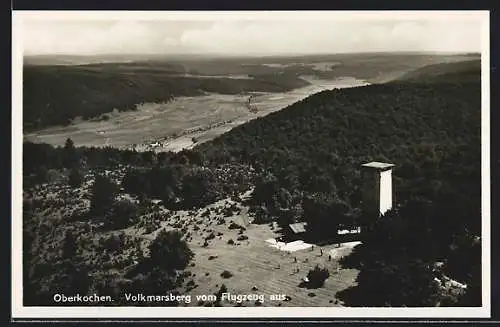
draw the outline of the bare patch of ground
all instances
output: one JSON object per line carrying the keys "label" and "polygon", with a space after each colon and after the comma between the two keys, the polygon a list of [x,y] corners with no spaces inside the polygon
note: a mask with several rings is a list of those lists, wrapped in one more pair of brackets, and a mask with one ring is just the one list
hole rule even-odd
{"label": "bare patch of ground", "polygon": [[[337,249],[334,244],[297,251],[290,253],[269,246],[265,240],[279,236],[269,225],[248,224],[248,208],[229,199],[224,199],[197,211],[176,211],[162,222],[160,228],[152,233],[138,236],[147,240],[143,245],[145,251],[147,245],[161,228],[171,229],[176,228],[184,232],[189,245],[195,255],[193,260],[187,269],[191,274],[184,284],[180,294],[190,294],[193,299],[189,306],[204,305],[195,300],[197,295],[216,293],[224,283],[228,290],[231,294],[264,294],[266,299],[261,306],[339,306],[343,304],[334,298],[337,292],[355,284],[355,279],[358,272],[352,269],[342,269],[338,261],[340,256],[328,258],[328,253]],[[302,278],[317,264],[330,270],[330,276],[323,287],[311,290],[300,286]],[[283,294],[288,297],[286,301],[269,301],[270,295]],[[220,209],[232,206],[237,208],[233,215],[225,216]],[[137,229],[132,228],[127,230],[128,235],[137,235]],[[228,279],[220,275],[226,270],[233,274]],[[222,306],[234,306],[237,302],[221,302]],[[241,304],[245,306],[255,306],[254,300]],[[229,228],[233,223],[244,228]],[[346,255],[349,251],[344,250],[341,255]],[[314,297],[309,296],[312,291]]]}

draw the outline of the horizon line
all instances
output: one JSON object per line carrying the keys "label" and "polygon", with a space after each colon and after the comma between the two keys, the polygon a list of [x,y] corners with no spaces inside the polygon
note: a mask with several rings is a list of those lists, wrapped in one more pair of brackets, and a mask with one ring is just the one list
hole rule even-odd
{"label": "horizon line", "polygon": [[228,54],[215,52],[209,53],[190,53],[186,52],[172,53],[122,53],[104,53],[88,54],[66,53],[41,53],[37,54],[31,53],[27,54],[23,54],[23,58],[30,57],[49,57],[60,56],[83,57],[110,56],[188,56],[211,57],[283,57],[306,56],[323,56],[334,55],[357,54],[434,54],[481,55],[481,51],[453,51],[431,50],[398,50],[396,51],[384,50],[382,51],[353,51],[337,52],[311,53],[307,52],[301,53],[263,53],[241,54]]}

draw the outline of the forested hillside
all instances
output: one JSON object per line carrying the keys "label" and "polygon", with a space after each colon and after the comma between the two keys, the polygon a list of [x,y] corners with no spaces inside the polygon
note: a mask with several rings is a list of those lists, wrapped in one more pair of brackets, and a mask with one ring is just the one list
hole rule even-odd
{"label": "forested hillside", "polygon": [[[480,180],[480,83],[467,81],[461,82],[454,79],[446,82],[428,84],[399,82],[349,89],[325,91],[305,99],[283,110],[240,126],[214,140],[195,149],[208,161],[222,161],[247,162],[273,175],[280,187],[312,193],[324,193],[342,202],[352,210],[359,208],[361,179],[359,167],[362,163],[373,160],[389,162],[396,164],[395,177],[396,198],[400,204],[416,197],[435,200],[444,194],[451,194],[458,199],[464,199],[467,204],[474,194],[479,194]],[[477,219],[470,217],[464,223],[478,232]],[[479,207],[475,206],[469,209],[476,213]]]}
{"label": "forested hillside", "polygon": [[[324,91],[295,104],[286,109],[238,127],[208,144],[202,144],[196,149],[209,161],[247,162],[263,172],[256,184],[255,201],[262,205],[264,215],[281,219],[280,210],[301,203],[303,213],[294,220],[304,220],[324,231],[339,225],[347,226],[365,222],[361,211],[361,188],[360,164],[373,160],[395,163],[394,181],[396,208],[383,219],[373,222],[372,232],[347,265],[361,269],[356,290],[343,294],[343,300],[350,305],[373,306],[393,305],[397,306],[450,305],[458,300],[440,297],[432,283],[435,271],[431,268],[436,261],[444,261],[447,275],[469,284],[468,297],[457,302],[463,305],[477,305],[480,298],[481,162],[480,128],[481,124],[481,91],[478,64],[432,66],[415,72],[405,80],[359,88]],[[408,271],[420,271],[409,279]],[[284,223],[294,221],[286,214]],[[458,66],[466,69],[453,70]]]}
{"label": "forested hillside", "polygon": [[422,67],[422,68],[411,71],[401,76],[396,80],[411,82],[429,83],[438,82],[454,82],[462,83],[467,81],[470,82],[476,82],[480,83],[481,79],[481,60],[471,60],[469,61],[465,61],[443,64],[435,64]]}

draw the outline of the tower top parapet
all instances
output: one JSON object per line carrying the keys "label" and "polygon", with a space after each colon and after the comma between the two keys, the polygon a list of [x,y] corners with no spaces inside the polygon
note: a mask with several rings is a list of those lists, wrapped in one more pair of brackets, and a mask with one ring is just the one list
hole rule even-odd
{"label": "tower top parapet", "polygon": [[360,165],[364,168],[368,168],[373,169],[380,171],[383,171],[392,169],[395,165],[394,164],[379,162],[374,161],[372,162],[367,163]]}

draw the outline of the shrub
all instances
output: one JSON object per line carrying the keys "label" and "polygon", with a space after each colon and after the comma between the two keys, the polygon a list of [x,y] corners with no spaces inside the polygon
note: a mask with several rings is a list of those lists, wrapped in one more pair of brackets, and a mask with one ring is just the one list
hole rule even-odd
{"label": "shrub", "polygon": [[111,209],[108,215],[108,225],[114,228],[125,228],[129,226],[137,220],[139,212],[138,206],[128,200],[121,200],[112,204]]}
{"label": "shrub", "polygon": [[227,292],[228,290],[225,284],[222,284],[219,290],[215,293],[214,294],[217,298],[214,305],[219,306],[220,304],[222,294]]}
{"label": "shrub", "polygon": [[256,224],[264,224],[273,221],[273,218],[269,213],[266,207],[264,206],[255,206],[257,207],[253,207],[253,212],[254,210],[255,217],[253,222]]}
{"label": "shrub", "polygon": [[329,273],[328,269],[324,268],[320,268],[317,264],[315,268],[309,271],[307,276],[309,281],[309,283],[308,283],[310,287],[315,288],[322,287],[324,284],[325,280],[329,277]]}
{"label": "shrub", "polygon": [[229,271],[226,270],[222,272],[220,276],[227,279],[228,278],[232,277],[234,275]]}
{"label": "shrub", "polygon": [[243,227],[239,225],[232,221],[231,221],[228,227],[230,229],[242,229]]}
{"label": "shrub", "polygon": [[105,249],[110,252],[112,253],[117,251],[121,249],[122,248],[124,244],[124,240],[118,236],[116,235],[109,235],[109,236],[101,238],[99,242],[103,249]]}
{"label": "shrub", "polygon": [[62,254],[63,258],[68,258],[70,259],[76,255],[77,251],[76,243],[76,239],[74,235],[70,230],[66,230],[65,235],[63,242],[62,249]]}
{"label": "shrub", "polygon": [[81,172],[77,169],[76,168],[72,168],[68,177],[68,184],[73,188],[75,188],[80,187],[83,181],[83,176]]}
{"label": "shrub", "polygon": [[248,238],[248,236],[244,235],[239,235],[241,236],[238,236],[237,240],[240,241],[249,239]]}
{"label": "shrub", "polygon": [[151,244],[149,248],[151,254],[150,256],[152,261],[161,268],[172,270],[185,268],[194,255],[192,251],[189,248],[186,242],[182,240],[182,235],[177,231],[169,231],[162,230],[158,234],[154,241]]}
{"label": "shrub", "polygon": [[114,202],[116,194],[118,189],[115,183],[114,183],[108,178],[102,175],[97,175],[92,187],[92,191],[90,209],[92,213],[97,214],[103,214]]}

